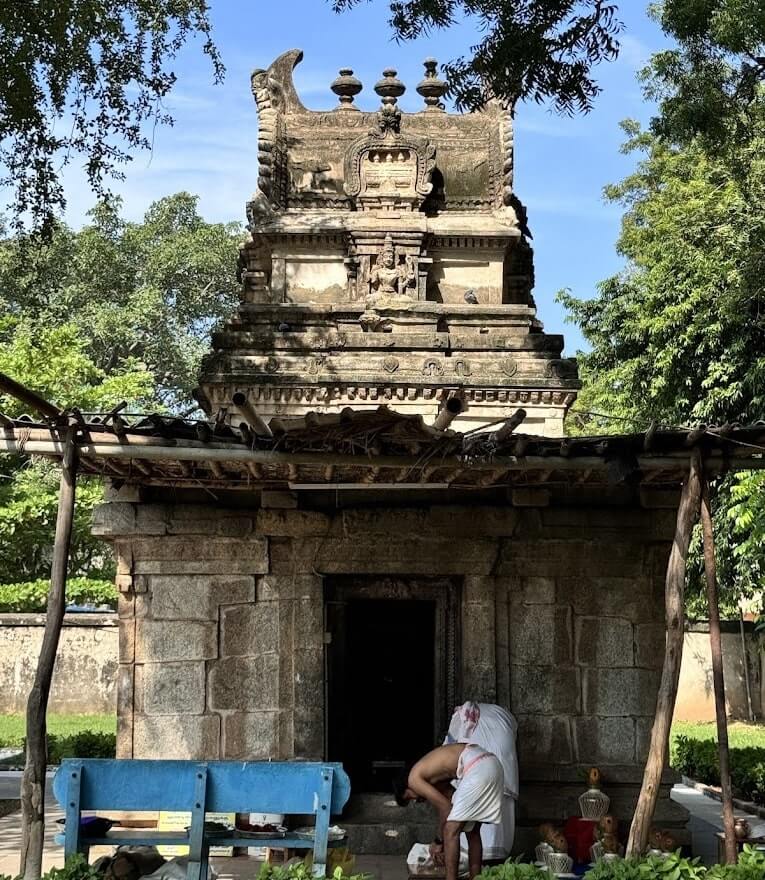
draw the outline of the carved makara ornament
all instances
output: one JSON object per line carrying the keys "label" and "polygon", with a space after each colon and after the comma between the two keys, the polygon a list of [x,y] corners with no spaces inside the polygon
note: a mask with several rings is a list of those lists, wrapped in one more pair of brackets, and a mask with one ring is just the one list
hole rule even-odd
{"label": "carved makara ornament", "polygon": [[408,288],[416,286],[417,276],[413,258],[408,256],[403,263],[398,262],[390,233],[387,233],[383,246],[370,273],[369,281],[371,290],[381,298],[396,296],[409,296],[407,292]]}

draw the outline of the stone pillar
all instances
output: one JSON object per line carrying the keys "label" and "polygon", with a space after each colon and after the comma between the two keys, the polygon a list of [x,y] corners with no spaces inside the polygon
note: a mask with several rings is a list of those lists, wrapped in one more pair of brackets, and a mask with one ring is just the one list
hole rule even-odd
{"label": "stone pillar", "polygon": [[268,538],[271,547],[270,574],[262,579],[258,588],[258,599],[269,597],[279,605],[280,659],[280,701],[283,723],[280,733],[280,751],[282,755],[311,760],[323,760],[325,751],[324,732],[325,681],[324,676],[324,608],[323,579],[316,571],[314,561],[318,548],[330,530],[330,518],[324,514],[291,509],[263,509],[257,514],[256,533]]}

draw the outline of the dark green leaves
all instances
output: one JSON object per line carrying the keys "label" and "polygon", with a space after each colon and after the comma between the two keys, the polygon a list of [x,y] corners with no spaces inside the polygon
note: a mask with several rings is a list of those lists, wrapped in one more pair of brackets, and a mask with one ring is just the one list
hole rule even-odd
{"label": "dark green leaves", "polygon": [[223,77],[223,67],[211,37],[207,3],[203,0],[25,0],[0,4],[0,162],[5,168],[0,183],[13,191],[13,223],[18,228],[31,221],[32,227],[50,236],[57,213],[65,206],[60,169],[75,159],[83,162],[90,185],[99,196],[107,194],[106,179],[121,176],[120,166],[129,160],[132,151],[151,148],[149,125],[172,121],[161,105],[176,79],[169,66],[187,39],[199,34],[204,52],[210,57],[216,81]]}
{"label": "dark green leaves", "polygon": [[[557,111],[568,114],[589,111],[600,89],[591,72],[602,60],[613,60],[618,54],[618,35],[622,27],[617,17],[617,4],[603,0],[396,0],[390,3],[390,25],[397,40],[409,40],[451,25],[462,16],[472,20],[484,36],[480,43],[470,48],[470,55],[454,59],[443,66],[449,83],[450,95],[459,109],[476,109],[494,97],[514,106],[517,101],[531,100],[538,102],[550,100]],[[334,11],[342,11],[355,5],[359,0],[333,0]]]}

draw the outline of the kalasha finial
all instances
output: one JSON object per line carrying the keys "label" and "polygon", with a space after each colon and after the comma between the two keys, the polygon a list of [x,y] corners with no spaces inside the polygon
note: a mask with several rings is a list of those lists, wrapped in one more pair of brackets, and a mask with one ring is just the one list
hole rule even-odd
{"label": "kalasha finial", "polygon": [[360,80],[353,75],[353,70],[349,68],[340,68],[339,75],[332,83],[330,87],[333,92],[339,97],[339,106],[337,109],[358,111],[358,108],[353,104],[354,98],[358,93],[362,91],[363,86]]}
{"label": "kalasha finial", "polygon": [[397,77],[397,70],[390,68],[383,70],[383,78],[375,84],[374,89],[377,94],[381,97],[383,105],[395,105],[398,98],[402,96],[406,91],[406,87]]}
{"label": "kalasha finial", "polygon": [[444,107],[441,101],[448,88],[447,83],[437,77],[437,61],[433,58],[428,58],[423,62],[425,69],[425,78],[417,85],[417,92],[424,98],[427,111],[442,111]]}

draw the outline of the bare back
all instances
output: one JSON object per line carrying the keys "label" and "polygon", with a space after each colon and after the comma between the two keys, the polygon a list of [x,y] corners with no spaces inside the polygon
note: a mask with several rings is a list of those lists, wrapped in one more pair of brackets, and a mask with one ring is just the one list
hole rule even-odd
{"label": "bare back", "polygon": [[464,743],[456,743],[438,747],[429,752],[414,765],[410,772],[410,785],[419,781],[423,781],[432,785],[449,781],[456,778],[459,759],[465,747]]}

